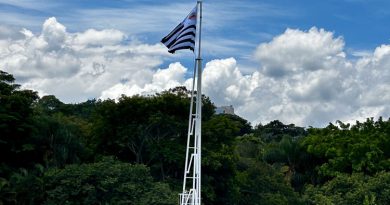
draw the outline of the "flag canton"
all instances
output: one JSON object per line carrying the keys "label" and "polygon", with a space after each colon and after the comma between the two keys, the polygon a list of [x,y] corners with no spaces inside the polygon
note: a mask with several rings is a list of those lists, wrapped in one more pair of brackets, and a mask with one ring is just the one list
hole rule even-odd
{"label": "flag canton", "polygon": [[197,16],[196,13],[191,13],[188,17],[189,20],[196,20]]}

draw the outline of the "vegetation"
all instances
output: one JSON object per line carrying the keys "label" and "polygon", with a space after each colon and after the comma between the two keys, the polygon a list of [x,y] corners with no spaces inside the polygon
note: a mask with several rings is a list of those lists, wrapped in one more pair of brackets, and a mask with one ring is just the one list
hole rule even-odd
{"label": "vegetation", "polygon": [[[183,86],[151,96],[123,96],[117,100],[90,100],[77,104],[65,104],[53,96],[39,97],[35,91],[20,89],[12,75],[1,71],[0,76],[0,205],[11,204],[48,204],[132,204],[136,205],[151,204],[164,205],[177,204],[182,182],[189,108],[189,93]],[[285,204],[310,205],[386,205],[390,200],[390,119],[371,119],[351,125],[339,121],[324,128],[305,128],[284,124],[276,120],[253,128],[246,120],[234,115],[214,115],[214,104],[205,95],[203,99],[203,151],[202,166],[203,203],[209,205],[229,204],[234,205],[281,205]]]}

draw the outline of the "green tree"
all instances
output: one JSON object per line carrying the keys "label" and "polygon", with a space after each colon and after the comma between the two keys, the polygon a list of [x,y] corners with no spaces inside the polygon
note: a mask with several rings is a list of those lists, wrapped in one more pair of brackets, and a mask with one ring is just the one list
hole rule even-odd
{"label": "green tree", "polygon": [[250,131],[247,126],[249,125],[247,121],[237,116],[225,114],[215,115],[209,120],[203,123],[202,138],[202,172],[203,176],[202,181],[204,185],[204,204],[236,204],[239,199],[239,191],[236,185],[236,178],[237,170],[236,168],[237,156],[235,152],[235,141],[236,137]]}
{"label": "green tree", "polygon": [[322,185],[316,186],[308,185],[303,196],[308,203],[314,205],[321,205],[323,204],[330,205],[387,205],[390,200],[390,172],[382,172],[372,176],[367,176],[361,173],[355,173],[351,175],[347,174],[341,174]]}
{"label": "green tree", "polygon": [[283,173],[286,181],[292,185],[297,191],[301,191],[305,183],[312,182],[312,179],[316,177],[315,167],[317,159],[312,155],[308,153],[301,144],[302,138],[294,138],[290,136],[286,136],[279,142],[274,142],[268,143],[265,147],[263,158],[266,162],[270,164],[276,169]]}
{"label": "green tree", "polygon": [[[12,75],[2,71],[0,71],[0,162],[5,166],[9,166],[17,168],[24,166],[32,166],[36,160],[33,153],[34,145],[31,141],[31,134],[33,127],[32,114],[33,116],[33,105],[39,97],[36,92],[29,90],[20,90],[18,85],[14,83],[15,79]],[[0,177],[8,175],[10,173],[5,173],[5,169],[0,170]]]}
{"label": "green tree", "polygon": [[58,99],[53,95],[47,95],[49,96],[44,96],[38,100],[38,101],[35,106],[35,109],[39,112],[44,113],[49,115],[55,113],[60,112],[63,107],[65,104]]}
{"label": "green tree", "polygon": [[372,119],[367,119],[367,121],[363,123],[357,122],[356,125],[351,126],[338,121],[339,127],[331,124],[327,127],[322,129],[316,128],[309,129],[309,136],[304,139],[303,145],[308,152],[320,159],[318,165],[319,174],[325,177],[334,177],[341,173],[353,173],[362,172],[366,174],[374,174],[380,171],[390,169],[390,137],[390,120],[385,121],[381,118],[376,122]]}
{"label": "green tree", "polygon": [[117,161],[106,157],[103,161],[89,164],[77,165],[68,165],[63,169],[52,169],[46,172],[44,176],[46,197],[44,204],[84,204],[88,205],[93,204],[122,204],[145,205],[151,204],[162,205],[176,204],[177,200],[177,194],[171,191],[168,185],[163,183],[154,182],[147,167],[142,165],[133,165]]}
{"label": "green tree", "polygon": [[274,120],[265,125],[260,124],[255,127],[254,132],[256,136],[260,137],[266,142],[278,141],[282,140],[286,136],[290,137],[297,138],[304,136],[308,135],[307,134],[306,130],[304,128],[295,126],[294,124],[286,125],[281,122],[277,120]]}
{"label": "green tree", "polygon": [[298,195],[284,179],[284,175],[272,166],[266,163],[262,160],[263,156],[266,152],[266,148],[267,144],[263,142],[260,138],[256,137],[252,134],[250,134],[237,138],[237,145],[236,147],[238,155],[237,166],[236,183],[235,185],[239,191],[239,201],[235,204],[252,205],[263,204],[267,205],[280,204],[300,204],[303,203],[299,200]]}
{"label": "green tree", "polygon": [[251,163],[247,168],[240,171],[237,176],[238,185],[240,193],[239,204],[248,205],[275,205],[302,204],[302,202],[300,201],[297,193],[295,193],[291,186],[290,186],[284,182],[283,175],[279,173],[270,166],[265,163],[258,162],[254,163]]}
{"label": "green tree", "polygon": [[52,115],[35,115],[34,118],[35,122],[32,137],[34,141],[35,149],[35,153],[42,159],[38,162],[43,164],[47,167],[62,167],[67,164],[79,163],[90,159],[92,154],[91,149],[87,146],[88,136],[90,135],[91,125],[82,119],[72,116],[65,116],[61,113],[56,113]]}
{"label": "green tree", "polygon": [[[103,155],[115,155],[120,159],[150,166],[153,176],[162,180],[171,179],[181,179],[182,178],[187,132],[190,99],[188,91],[183,88],[178,88],[151,96],[123,96],[116,102],[112,100],[97,102],[95,116],[93,122],[93,133],[96,152]],[[208,120],[213,113],[214,107],[207,97],[203,97],[203,102],[204,120]]]}
{"label": "green tree", "polygon": [[4,204],[13,204],[17,205],[32,204],[41,204],[44,197],[44,182],[42,178],[44,171],[44,167],[38,164],[33,167],[35,168],[27,169],[21,168],[17,171],[12,173],[7,185],[8,185],[3,192],[6,196],[3,200]]}

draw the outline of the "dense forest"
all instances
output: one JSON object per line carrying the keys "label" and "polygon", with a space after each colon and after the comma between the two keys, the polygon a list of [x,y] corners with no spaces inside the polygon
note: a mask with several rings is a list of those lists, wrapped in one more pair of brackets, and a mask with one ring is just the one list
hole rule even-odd
{"label": "dense forest", "polygon": [[[52,95],[39,97],[35,91],[21,89],[11,74],[0,71],[0,205],[13,204],[23,205],[42,204],[89,204],[173,205],[178,203],[178,193],[181,192],[189,108],[189,92],[182,86],[151,96],[123,96],[116,100],[90,100],[76,104],[65,104]],[[248,121],[236,115],[214,114],[215,107],[208,97],[203,96],[202,196],[204,205],[288,205],[383,205],[390,204],[390,119],[370,119],[350,125],[339,121],[324,128],[306,128],[284,124],[277,120],[252,127]]]}

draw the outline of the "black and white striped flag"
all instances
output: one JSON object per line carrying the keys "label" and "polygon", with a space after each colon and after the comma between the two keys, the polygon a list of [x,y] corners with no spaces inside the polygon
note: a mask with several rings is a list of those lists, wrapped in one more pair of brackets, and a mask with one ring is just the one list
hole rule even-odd
{"label": "black and white striped flag", "polygon": [[172,31],[165,37],[160,41],[169,49],[168,52],[173,53],[178,50],[187,49],[194,51],[195,45],[196,26],[197,22],[197,7],[195,7],[185,19]]}

